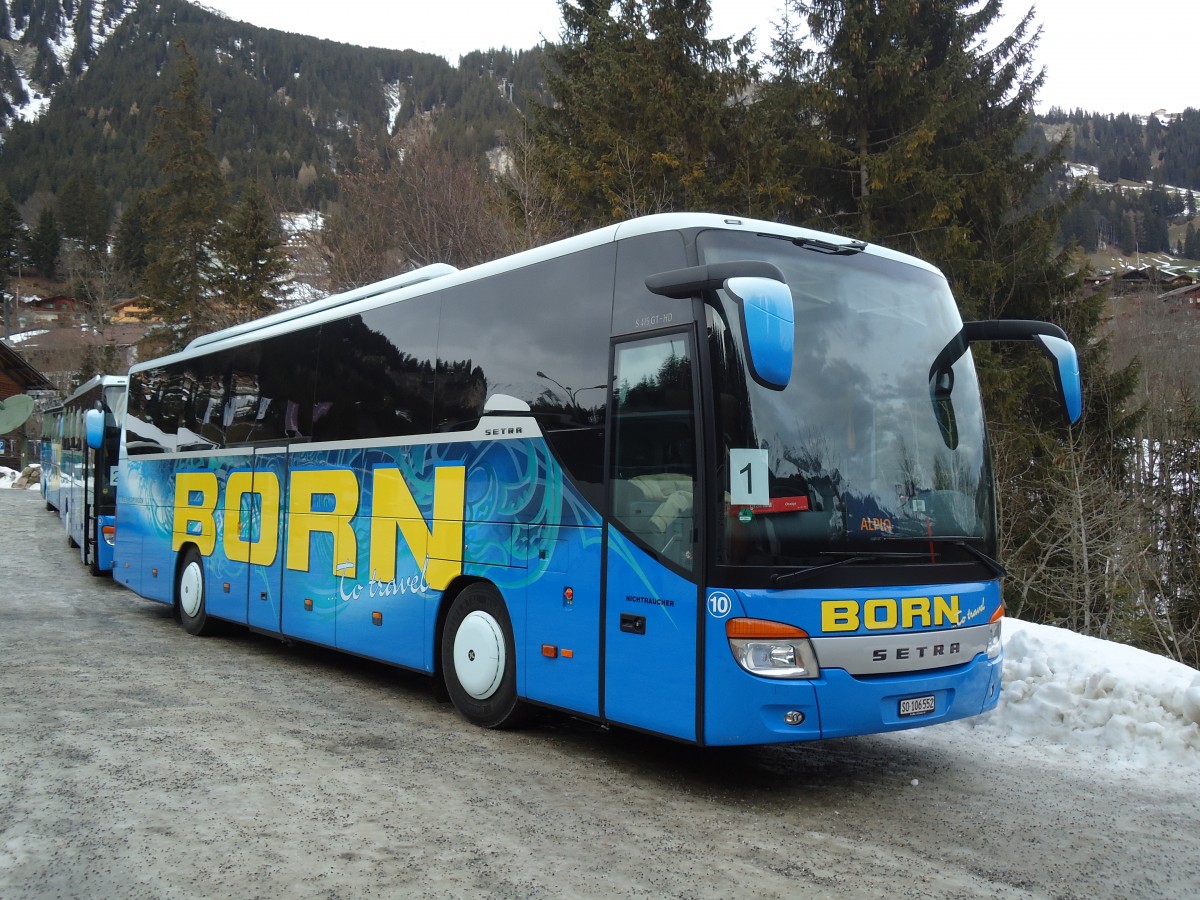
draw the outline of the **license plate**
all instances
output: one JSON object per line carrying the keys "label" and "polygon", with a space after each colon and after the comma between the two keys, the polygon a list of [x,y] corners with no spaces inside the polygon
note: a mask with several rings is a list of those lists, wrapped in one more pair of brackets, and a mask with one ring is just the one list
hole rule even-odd
{"label": "license plate", "polygon": [[936,710],[936,702],[934,694],[925,696],[903,699],[899,701],[899,716],[904,717],[917,716],[932,713]]}

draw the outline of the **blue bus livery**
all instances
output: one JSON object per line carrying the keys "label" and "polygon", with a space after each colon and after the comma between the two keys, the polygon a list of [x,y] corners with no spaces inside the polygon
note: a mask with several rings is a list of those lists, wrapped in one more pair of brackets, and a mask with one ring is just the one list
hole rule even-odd
{"label": "blue bus livery", "polygon": [[976,715],[998,702],[1002,655],[994,491],[970,343],[983,340],[1031,340],[1051,359],[1070,419],[1079,415],[1079,376],[1074,350],[1056,327],[1036,322],[962,322],[943,275],[912,257],[838,237],[770,223],[700,213],[639,218],[464,271],[430,268],[199,338],[179,353],[133,367],[121,449],[114,577],[145,597],[171,604],[188,632],[206,634],[220,620],[357,654],[434,675],[467,720],[489,727],[513,724],[531,703],[707,746],[793,741],[888,731]]}
{"label": "blue bus livery", "polygon": [[[124,376],[97,375],[75,390],[66,401],[45,411],[43,415],[41,486],[47,508],[59,511],[70,547],[79,548],[81,559],[95,576],[112,570],[116,504],[115,484],[120,436],[119,422],[122,417],[128,379]],[[86,438],[85,419],[89,411],[100,416],[101,434],[93,447]]]}

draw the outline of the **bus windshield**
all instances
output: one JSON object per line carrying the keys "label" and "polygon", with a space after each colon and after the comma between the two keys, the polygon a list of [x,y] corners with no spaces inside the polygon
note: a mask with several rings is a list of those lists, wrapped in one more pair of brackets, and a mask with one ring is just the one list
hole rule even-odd
{"label": "bus windshield", "polygon": [[716,560],[720,565],[785,567],[823,565],[843,554],[922,552],[929,563],[933,544],[957,548],[956,561],[973,551],[990,556],[995,552],[994,498],[978,384],[969,351],[959,359],[937,395],[930,388],[930,367],[938,352],[960,331],[961,321],[945,278],[925,268],[866,252],[834,253],[763,235],[710,231],[698,236],[702,264],[761,258],[780,267],[792,292],[795,318],[795,352],[791,380],[783,391],[763,387],[749,377],[736,304],[723,290],[708,314],[709,345],[713,358],[718,471]]}

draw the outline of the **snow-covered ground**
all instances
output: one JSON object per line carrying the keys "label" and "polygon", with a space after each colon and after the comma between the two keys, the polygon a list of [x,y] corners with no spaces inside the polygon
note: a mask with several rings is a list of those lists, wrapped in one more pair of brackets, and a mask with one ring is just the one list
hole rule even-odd
{"label": "snow-covered ground", "polygon": [[1058,756],[1084,750],[1103,756],[1107,764],[1149,769],[1172,763],[1193,766],[1200,764],[1200,672],[1167,658],[1127,646],[1080,635],[1064,629],[1008,618],[1004,620],[1005,665],[1003,689],[997,710],[984,716],[945,726],[985,732],[989,738],[1022,748],[1024,753]]}
{"label": "snow-covered ground", "polygon": [[[0,489],[10,489],[22,473],[6,466],[0,466]],[[35,479],[32,485],[29,486],[29,490],[40,490],[40,483]],[[40,465],[33,463],[33,467],[40,470]]]}

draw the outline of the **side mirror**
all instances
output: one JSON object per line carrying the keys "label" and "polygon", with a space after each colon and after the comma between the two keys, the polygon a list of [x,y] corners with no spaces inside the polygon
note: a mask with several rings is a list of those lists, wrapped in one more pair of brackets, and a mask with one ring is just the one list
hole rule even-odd
{"label": "side mirror", "polygon": [[781,390],[787,387],[791,377],[794,351],[795,322],[791,292],[787,285],[773,279],[760,277],[735,277],[727,280],[723,286],[739,306],[749,359],[750,374],[756,382],[770,389]]}
{"label": "side mirror", "polygon": [[100,449],[103,445],[105,420],[105,415],[102,411],[95,409],[88,409],[84,417],[86,440],[88,447],[94,450]]}
{"label": "side mirror", "polygon": [[961,331],[944,346],[931,366],[929,376],[931,393],[936,409],[939,399],[947,398],[953,383],[951,368],[971,343],[986,341],[1033,341],[1042,351],[1055,364],[1055,377],[1058,395],[1069,423],[1073,424],[1079,420],[1082,412],[1082,387],[1077,352],[1061,328],[1050,323],[1030,320],[983,320],[964,323]]}
{"label": "side mirror", "polygon": [[1080,369],[1076,349],[1069,341],[1052,335],[1038,334],[1033,338],[1044,353],[1054,364],[1057,390],[1066,412],[1069,422],[1076,423],[1082,415],[1082,393]]}
{"label": "side mirror", "polygon": [[794,351],[794,314],[791,294],[781,270],[772,263],[760,260],[737,260],[658,273],[646,278],[647,289],[656,294],[676,299],[686,299],[706,290],[725,289],[739,306],[741,325],[749,357],[750,374],[757,383],[774,390],[783,390],[790,381]]}

